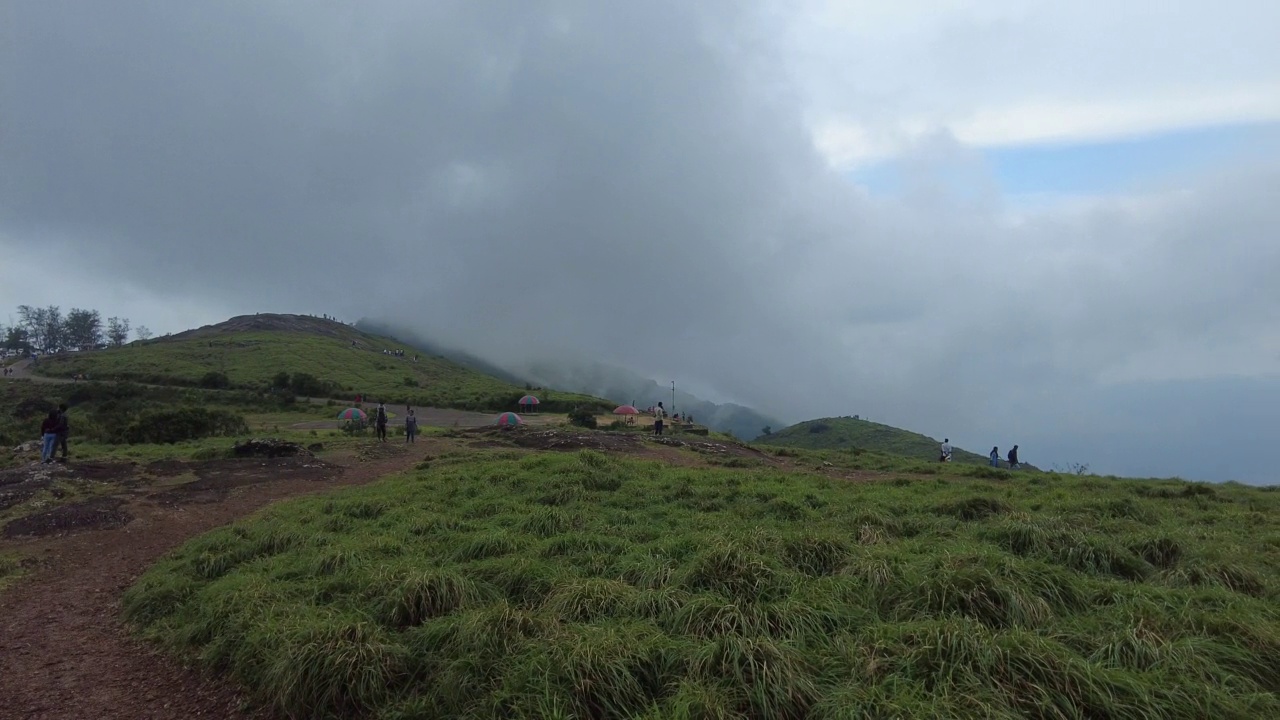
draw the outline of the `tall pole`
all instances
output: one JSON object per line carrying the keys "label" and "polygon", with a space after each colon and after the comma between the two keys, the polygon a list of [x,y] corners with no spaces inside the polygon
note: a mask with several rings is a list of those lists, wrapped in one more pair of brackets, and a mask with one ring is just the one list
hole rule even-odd
{"label": "tall pole", "polygon": [[672,394],[671,413],[674,414],[676,405],[675,396],[676,385],[675,381],[672,381]]}

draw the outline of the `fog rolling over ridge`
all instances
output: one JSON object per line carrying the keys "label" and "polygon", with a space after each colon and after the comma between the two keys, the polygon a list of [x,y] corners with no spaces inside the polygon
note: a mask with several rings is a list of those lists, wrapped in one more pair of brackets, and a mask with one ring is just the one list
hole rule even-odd
{"label": "fog rolling over ridge", "polygon": [[669,411],[673,406],[680,415],[691,415],[696,423],[749,440],[759,436],[765,427],[780,428],[782,423],[754,409],[731,403],[716,404],[681,390],[677,381],[673,401],[671,386],[662,384],[627,369],[598,363],[565,361],[543,361],[528,363],[526,372],[539,383],[570,391],[582,392],[612,399],[626,398],[619,402],[634,403],[641,412],[661,401]]}
{"label": "fog rolling over ridge", "polygon": [[[658,402],[672,407],[671,388],[627,369],[579,359],[529,361],[523,360],[511,364],[511,359],[494,361],[483,359],[463,350],[446,347],[410,329],[369,319],[361,319],[355,326],[361,330],[397,338],[401,341],[474,369],[516,384],[531,384],[567,392],[579,392],[611,400],[618,404],[634,404],[642,411]],[[743,440],[750,440],[759,435],[764,427],[781,428],[780,422],[750,408],[730,403],[713,403],[679,389],[677,382],[674,407],[682,414],[692,414],[696,422],[722,432],[728,432]]]}
{"label": "fog rolling over ridge", "polygon": [[1275,483],[1273,429],[1280,426],[1280,95],[1280,2],[1192,0],[1175,13],[1153,0],[1112,3],[946,3],[947,7],[819,1],[533,0],[524,3],[369,1],[354,9],[290,2],[163,3],[9,2],[0,34],[0,304],[108,308],[164,334],[260,310],[379,318],[510,369],[548,358],[579,358],[667,380],[789,420],[857,414],[976,449],[1018,444],[1035,464],[1088,463],[1097,472]]}

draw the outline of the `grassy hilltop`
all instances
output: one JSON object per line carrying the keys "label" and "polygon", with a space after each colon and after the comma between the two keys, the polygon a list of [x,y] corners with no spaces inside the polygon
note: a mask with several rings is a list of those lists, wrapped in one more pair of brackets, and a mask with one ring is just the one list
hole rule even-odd
{"label": "grassy hilltop", "polygon": [[192,541],[150,570],[124,597],[126,615],[162,644],[229,672],[265,703],[293,716],[407,718],[861,718],[865,717],[1106,718],[1280,717],[1280,493],[1237,485],[1211,486],[1171,481],[1114,481],[899,461],[902,471],[868,475],[863,462],[881,466],[884,456],[782,450],[784,458],[676,464],[589,451],[533,453],[515,450],[453,451],[373,486],[289,503]]}
{"label": "grassy hilltop", "polygon": [[[805,421],[757,438],[754,442],[758,444],[818,450],[830,449],[863,450],[877,451],[921,460],[934,461],[938,459],[941,440],[891,426],[850,417],[835,417]],[[987,464],[989,460],[987,454],[978,454],[955,447],[953,451],[953,460],[958,462]],[[1008,449],[1002,448],[1002,459]]]}
{"label": "grassy hilltop", "polygon": [[[43,359],[36,371],[46,376],[65,377],[80,373],[95,379],[121,379],[150,384],[217,387],[222,380],[233,389],[259,389],[270,385],[281,372],[309,377],[308,382],[297,387],[299,394],[350,399],[356,394],[382,401],[474,410],[514,410],[518,399],[528,391],[524,387],[496,379],[439,357],[430,356],[395,340],[366,333],[338,322],[306,316],[267,314],[237,317],[220,324],[119,348],[85,353],[70,353]],[[595,407],[613,407],[608,402],[580,394],[540,391],[544,411],[566,411],[579,403]],[[405,357],[384,356],[383,350],[404,350]]]}

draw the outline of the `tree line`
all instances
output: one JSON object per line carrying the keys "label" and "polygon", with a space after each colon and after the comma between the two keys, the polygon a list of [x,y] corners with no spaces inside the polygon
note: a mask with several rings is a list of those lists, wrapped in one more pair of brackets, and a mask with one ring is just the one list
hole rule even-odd
{"label": "tree line", "polygon": [[59,306],[37,307],[21,304],[17,309],[17,321],[8,326],[0,325],[1,348],[23,352],[54,353],[70,350],[91,350],[122,346],[128,342],[131,332],[138,340],[147,340],[153,335],[143,324],[132,329],[128,318],[110,317],[104,322],[98,310],[72,308],[64,314]]}

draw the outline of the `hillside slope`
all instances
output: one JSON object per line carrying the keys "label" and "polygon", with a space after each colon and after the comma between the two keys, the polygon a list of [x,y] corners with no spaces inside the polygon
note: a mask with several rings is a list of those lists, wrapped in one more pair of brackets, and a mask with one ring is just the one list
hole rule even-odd
{"label": "hillside slope", "polygon": [[[858,449],[879,451],[929,461],[937,461],[941,440],[887,425],[849,417],[818,419],[802,422],[771,434],[758,437],[754,442],[758,444],[814,449]],[[988,463],[988,457],[958,448],[953,448],[953,461],[970,463]]]}
{"label": "hillside slope", "polygon": [[[83,353],[69,353],[41,360],[37,373],[48,376],[64,377],[87,373],[92,379],[121,379],[160,385],[215,386],[221,381],[215,374],[223,375],[231,388],[262,389],[269,387],[280,373],[289,373],[298,394],[348,398],[358,394],[387,402],[476,410],[514,409],[519,398],[526,392],[524,388],[461,366],[443,358],[427,355],[393,339],[373,335],[332,320],[296,315],[263,314],[235,317],[225,322],[115,349]],[[564,411],[579,403],[603,408],[608,402],[575,393],[543,392],[543,411]],[[382,351],[403,351],[403,358]],[[305,383],[298,383],[299,375],[310,376]]]}

